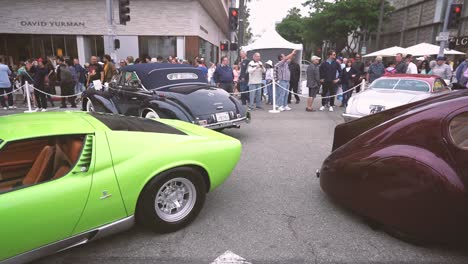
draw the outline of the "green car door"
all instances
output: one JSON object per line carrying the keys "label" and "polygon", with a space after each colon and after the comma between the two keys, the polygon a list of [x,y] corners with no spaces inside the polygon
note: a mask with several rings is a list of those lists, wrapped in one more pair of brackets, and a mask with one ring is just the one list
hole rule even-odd
{"label": "green car door", "polygon": [[[12,189],[6,192],[0,192],[0,260],[4,260],[22,253],[65,239],[71,235],[79,220],[85,208],[91,188],[94,164],[90,161],[94,160],[95,151],[92,151],[92,156],[84,150],[80,154],[79,159],[75,166],[67,170],[62,177]],[[0,157],[2,157],[2,151],[8,149],[8,145],[16,142],[6,142],[0,149]],[[85,140],[94,147],[93,136],[86,136]],[[29,144],[28,140],[20,140],[24,144],[34,145],[34,141]]]}

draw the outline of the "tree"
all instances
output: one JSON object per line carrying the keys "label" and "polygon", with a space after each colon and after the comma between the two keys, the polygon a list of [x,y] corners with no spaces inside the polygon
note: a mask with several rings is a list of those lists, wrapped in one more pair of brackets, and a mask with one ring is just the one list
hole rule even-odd
{"label": "tree", "polygon": [[276,29],[279,34],[286,39],[291,42],[298,43],[303,43],[303,38],[305,29],[304,20],[300,13],[300,9],[296,8],[293,8],[288,11],[288,15],[279,23],[276,25]]}
{"label": "tree", "polygon": [[249,18],[250,18],[250,10],[245,4],[244,8],[245,8],[244,31],[244,44],[249,43],[249,41],[251,40],[253,33],[252,35],[252,30],[251,30]]}
{"label": "tree", "polygon": [[[305,34],[313,38],[308,40],[319,42],[318,38],[327,39],[336,44],[337,50],[345,50],[348,54],[358,52],[359,45],[354,45],[361,40],[366,41],[372,33],[376,32],[379,19],[379,8],[380,0],[337,0],[333,1],[317,0],[308,0],[303,5],[310,8],[310,19],[309,24],[318,25],[323,25],[318,28],[322,35],[320,38],[317,34],[312,32],[307,32]],[[385,4],[384,17],[387,17],[392,10],[390,5],[386,0]],[[317,30],[310,26],[306,27],[307,31]]]}

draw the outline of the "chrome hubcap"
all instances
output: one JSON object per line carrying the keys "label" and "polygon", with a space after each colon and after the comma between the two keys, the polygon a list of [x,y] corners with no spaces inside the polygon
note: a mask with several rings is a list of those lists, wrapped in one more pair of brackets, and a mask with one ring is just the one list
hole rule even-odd
{"label": "chrome hubcap", "polygon": [[88,99],[86,106],[88,112],[92,112],[96,111],[94,109],[94,107],[91,101]]}
{"label": "chrome hubcap", "polygon": [[153,111],[149,111],[145,116],[147,118],[153,119],[157,119],[159,118],[158,114]]}
{"label": "chrome hubcap", "polygon": [[167,222],[174,222],[179,221],[186,217],[192,210],[195,204],[196,200],[196,191],[195,187],[192,182],[184,178],[176,178],[170,180],[163,185],[158,191],[155,200],[155,209],[158,216],[163,220]]}

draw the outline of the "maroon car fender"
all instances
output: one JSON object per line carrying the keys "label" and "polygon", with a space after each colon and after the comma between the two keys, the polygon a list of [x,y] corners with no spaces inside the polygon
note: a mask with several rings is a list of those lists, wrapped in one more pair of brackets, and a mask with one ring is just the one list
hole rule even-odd
{"label": "maroon car fender", "polygon": [[468,220],[468,214],[466,190],[464,185],[450,165],[429,151],[418,147],[403,145],[395,145],[379,149],[371,153],[367,151],[361,151],[339,159],[331,159],[325,162],[322,168],[320,183],[323,190],[339,203],[364,216],[369,219],[401,231],[411,236],[422,238],[426,240],[439,240],[452,241],[456,238],[467,238],[468,230],[465,226]]}

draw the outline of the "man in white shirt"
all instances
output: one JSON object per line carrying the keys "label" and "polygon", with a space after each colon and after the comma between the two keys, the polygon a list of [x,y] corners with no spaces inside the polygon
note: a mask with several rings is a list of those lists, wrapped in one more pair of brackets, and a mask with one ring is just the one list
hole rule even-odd
{"label": "man in white shirt", "polygon": [[253,55],[253,59],[248,65],[247,71],[249,75],[249,96],[250,96],[249,100],[250,104],[249,109],[251,110],[255,110],[254,102],[256,104],[256,108],[263,109],[261,103],[261,90],[263,74],[265,72],[265,68],[260,60],[260,53],[257,52]]}
{"label": "man in white shirt", "polygon": [[418,74],[417,66],[412,61],[412,55],[410,54],[409,53],[406,57],[407,69],[406,73],[409,74]]}

